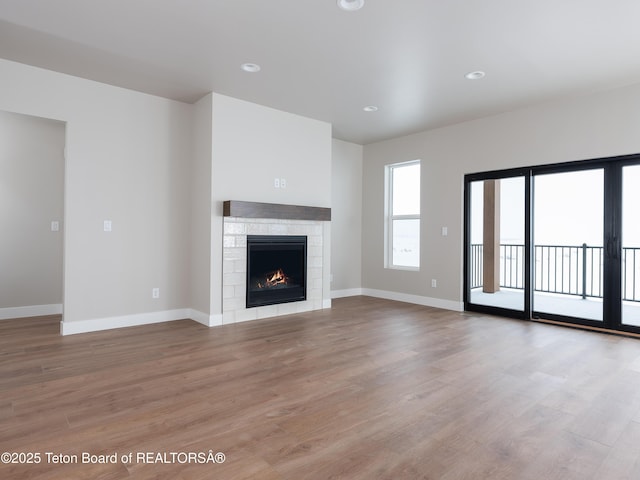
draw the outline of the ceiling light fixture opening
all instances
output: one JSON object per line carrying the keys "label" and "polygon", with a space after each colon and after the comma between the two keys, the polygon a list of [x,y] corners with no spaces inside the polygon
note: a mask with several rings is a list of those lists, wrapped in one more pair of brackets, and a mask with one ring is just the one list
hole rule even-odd
{"label": "ceiling light fixture opening", "polygon": [[484,71],[472,71],[474,72],[470,72],[465,75],[465,78],[471,80],[476,80],[484,78],[486,74],[485,73]]}
{"label": "ceiling light fixture opening", "polygon": [[373,105],[368,105],[370,106],[366,106],[362,109],[366,112],[374,112],[378,111],[378,107]]}
{"label": "ceiling light fixture opening", "polygon": [[241,66],[242,70],[246,72],[253,73],[259,72],[261,69],[260,65],[253,63],[243,63]]}
{"label": "ceiling light fixture opening", "polygon": [[338,7],[346,11],[356,11],[360,9],[364,6],[364,0],[337,0],[337,3]]}

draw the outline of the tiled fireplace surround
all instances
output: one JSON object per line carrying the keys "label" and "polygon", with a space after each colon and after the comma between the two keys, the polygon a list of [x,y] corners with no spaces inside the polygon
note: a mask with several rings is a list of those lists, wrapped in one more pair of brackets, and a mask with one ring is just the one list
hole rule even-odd
{"label": "tiled fireplace surround", "polygon": [[[330,221],[309,218],[255,218],[262,215],[269,216],[292,217],[317,217],[317,215],[305,213],[301,215],[295,213],[296,209],[304,209],[308,211],[309,207],[294,207],[286,205],[281,206],[269,204],[251,204],[244,202],[225,202],[225,212],[223,230],[223,324],[226,324],[321,309],[330,307],[328,264],[328,243],[330,236]],[[246,305],[247,235],[307,235],[307,299],[304,301],[248,308]],[[244,216],[247,209],[233,207],[238,204],[242,207],[249,205],[276,207],[284,207],[284,211],[268,209],[251,210],[252,217]],[[325,211],[329,209],[313,209]]]}

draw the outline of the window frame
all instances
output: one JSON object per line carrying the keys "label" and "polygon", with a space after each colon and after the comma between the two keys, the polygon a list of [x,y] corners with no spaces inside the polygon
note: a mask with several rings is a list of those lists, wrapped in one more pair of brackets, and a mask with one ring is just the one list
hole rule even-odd
{"label": "window frame", "polygon": [[[420,159],[413,160],[385,165],[385,207],[384,214],[385,218],[384,225],[385,232],[384,237],[384,268],[387,269],[411,271],[420,271],[421,261],[420,257],[421,221],[421,205],[422,189],[421,174],[419,181],[419,193],[418,206],[419,212],[416,214],[393,215],[393,178],[394,170],[405,167],[416,165],[420,166],[420,172],[422,172],[421,163]],[[418,232],[418,266],[400,265],[393,264],[393,226],[395,220],[418,220],[419,225]]]}

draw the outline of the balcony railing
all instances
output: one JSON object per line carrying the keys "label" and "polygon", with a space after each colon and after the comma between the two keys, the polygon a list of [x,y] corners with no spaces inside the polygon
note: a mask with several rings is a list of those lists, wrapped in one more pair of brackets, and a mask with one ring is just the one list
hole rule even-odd
{"label": "balcony railing", "polygon": [[[534,291],[597,298],[603,298],[603,247],[583,245],[578,246],[556,245],[534,245]],[[524,289],[524,245],[514,244],[500,244],[500,284],[501,288]],[[640,302],[640,247],[624,247],[622,251],[622,296],[625,301]],[[482,244],[471,244],[470,277],[471,288],[478,288],[482,286],[483,278]]]}

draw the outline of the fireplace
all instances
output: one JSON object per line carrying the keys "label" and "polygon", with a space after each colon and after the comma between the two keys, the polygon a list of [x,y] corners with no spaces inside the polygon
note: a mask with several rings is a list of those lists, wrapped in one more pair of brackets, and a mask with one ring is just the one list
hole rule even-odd
{"label": "fireplace", "polygon": [[247,308],[306,300],[307,254],[307,236],[247,235],[246,304]]}

